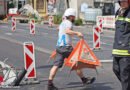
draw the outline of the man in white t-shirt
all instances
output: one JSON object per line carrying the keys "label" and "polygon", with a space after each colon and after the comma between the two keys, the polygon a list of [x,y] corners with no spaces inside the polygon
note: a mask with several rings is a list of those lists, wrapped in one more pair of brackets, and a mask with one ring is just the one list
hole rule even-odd
{"label": "man in white t-shirt", "polygon": [[[64,59],[69,57],[69,56],[73,50],[72,43],[72,36],[75,35],[80,36],[78,37],[83,37],[83,34],[79,32],[73,31],[73,27],[72,23],[74,22],[76,15],[76,10],[71,8],[70,8],[66,10],[64,16],[65,14],[66,19],[67,20],[65,20],[60,24],[59,29],[58,39],[57,43],[56,54],[53,65],[52,70],[51,68],[49,77],[48,86],[48,90],[57,90],[59,89],[55,87],[53,83],[53,81],[57,71],[62,67],[64,63]],[[77,74],[81,79],[84,85],[91,84],[95,81],[95,77],[91,78],[90,77],[86,78],[83,74],[81,70],[76,70]]]}

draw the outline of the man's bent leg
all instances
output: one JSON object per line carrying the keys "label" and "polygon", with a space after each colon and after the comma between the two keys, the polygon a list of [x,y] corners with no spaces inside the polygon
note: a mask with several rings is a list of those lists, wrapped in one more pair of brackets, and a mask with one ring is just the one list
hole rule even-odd
{"label": "man's bent leg", "polygon": [[76,70],[77,75],[80,77],[84,85],[87,84],[91,84],[96,80],[94,76],[93,78],[88,77],[86,78],[83,73],[81,69],[77,69],[79,70]]}
{"label": "man's bent leg", "polygon": [[51,70],[50,71],[49,80],[52,80],[52,82],[55,76],[57,71],[58,71],[59,67],[57,66],[53,66]]}
{"label": "man's bent leg", "polygon": [[[58,50],[57,50],[56,55],[54,61],[53,66],[50,71],[49,79],[48,84],[48,90],[57,90],[59,89],[55,87],[53,83],[53,81],[57,71],[58,71],[59,68],[61,68],[64,62],[64,57],[62,53],[58,52]],[[61,48],[60,46],[58,49],[62,49]],[[61,51],[62,51],[63,50],[61,50]]]}
{"label": "man's bent leg", "polygon": [[46,90],[58,90],[58,88],[53,85],[53,81],[57,71],[58,71],[59,67],[57,66],[53,66],[50,71],[49,79],[48,84],[48,89]]}
{"label": "man's bent leg", "polygon": [[84,76],[82,70],[78,69],[79,70],[76,70],[77,75],[81,78],[85,77]]}

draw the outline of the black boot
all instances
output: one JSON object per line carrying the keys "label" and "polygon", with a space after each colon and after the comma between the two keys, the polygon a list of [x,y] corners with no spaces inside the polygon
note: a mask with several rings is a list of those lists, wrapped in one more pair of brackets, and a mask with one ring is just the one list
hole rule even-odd
{"label": "black boot", "polygon": [[57,86],[56,88],[53,84],[49,85],[48,84],[48,89],[46,90],[58,90]]}
{"label": "black boot", "polygon": [[88,78],[84,78],[82,79],[83,85],[86,85],[94,83],[96,79],[95,77],[89,78],[91,77],[86,77]]}

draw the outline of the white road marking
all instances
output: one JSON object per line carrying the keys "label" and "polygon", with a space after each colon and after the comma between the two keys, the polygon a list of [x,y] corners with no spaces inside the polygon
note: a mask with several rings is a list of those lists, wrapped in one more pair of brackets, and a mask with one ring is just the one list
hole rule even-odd
{"label": "white road marking", "polygon": [[113,38],[114,38],[114,35],[110,36],[106,35],[104,36],[100,36],[102,37]]}
{"label": "white road marking", "polygon": [[3,28],[10,28],[7,26],[0,26]]}
{"label": "white road marking", "polygon": [[41,33],[42,35],[46,35],[47,37],[48,33]]}
{"label": "white road marking", "polygon": [[113,62],[113,60],[98,60],[102,63],[109,63]]}
{"label": "white road marking", "polygon": [[10,36],[14,34],[11,33],[5,33],[5,34]]}
{"label": "white road marking", "polygon": [[[23,42],[13,39],[2,36],[0,36],[1,39],[4,39],[10,41],[10,42],[18,44],[23,45],[24,42]],[[35,45],[35,49],[42,52],[49,54],[52,54],[53,51],[49,50],[50,49],[43,48],[36,46]]]}
{"label": "white road marking", "polygon": [[[42,47],[35,46],[35,50],[48,54],[50,54],[51,55],[53,51],[45,48],[40,48]],[[8,38],[9,37],[0,36],[1,39],[4,39],[10,41],[10,42],[18,44],[23,45],[24,42],[19,41],[14,39]],[[98,60],[102,63],[109,63],[113,62],[113,60]]]}
{"label": "white road marking", "polygon": [[15,30],[22,31],[27,31],[22,29],[17,29]]}
{"label": "white road marking", "polygon": [[101,44],[108,45],[112,46],[114,44],[110,44],[103,42],[101,42]]}

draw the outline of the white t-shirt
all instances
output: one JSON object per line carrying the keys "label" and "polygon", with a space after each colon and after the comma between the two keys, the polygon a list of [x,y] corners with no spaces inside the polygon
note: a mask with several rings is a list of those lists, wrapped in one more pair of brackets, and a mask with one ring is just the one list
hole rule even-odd
{"label": "white t-shirt", "polygon": [[72,31],[73,29],[72,21],[71,23],[69,20],[65,20],[60,24],[59,29],[59,31],[57,44],[58,48],[60,46],[71,46],[72,42],[72,35],[66,34],[66,28],[70,28]]}

